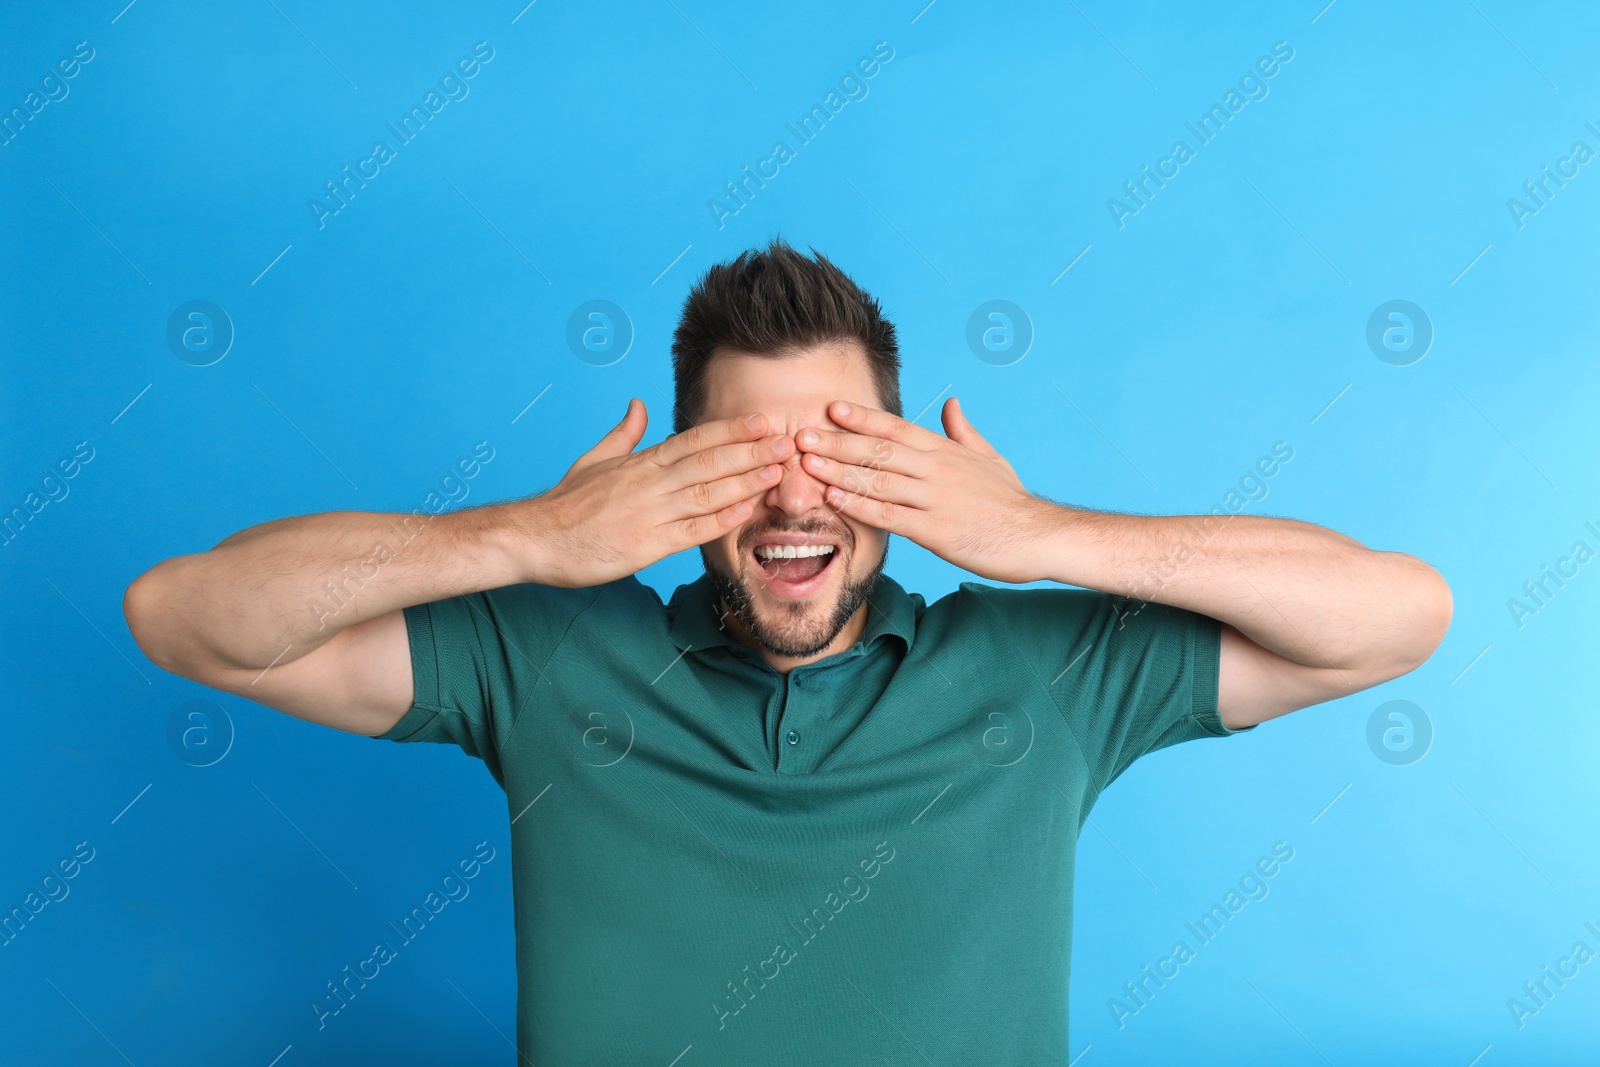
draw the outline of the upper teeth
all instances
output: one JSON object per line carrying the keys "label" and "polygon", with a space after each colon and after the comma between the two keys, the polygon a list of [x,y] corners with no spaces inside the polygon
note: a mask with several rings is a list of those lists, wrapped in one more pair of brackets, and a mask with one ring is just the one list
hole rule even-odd
{"label": "upper teeth", "polygon": [[761,559],[784,558],[801,558],[829,554],[834,551],[834,546],[830,544],[820,545],[759,545],[755,550],[757,557]]}

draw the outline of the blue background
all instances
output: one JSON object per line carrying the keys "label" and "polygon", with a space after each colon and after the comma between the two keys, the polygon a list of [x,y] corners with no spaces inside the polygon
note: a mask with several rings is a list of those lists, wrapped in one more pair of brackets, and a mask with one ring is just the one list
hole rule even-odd
{"label": "blue background", "polygon": [[[1589,163],[1519,228],[1507,202],[1581,140],[1600,150],[1594,7],[1473,0],[1225,5],[932,3],[766,6],[690,0],[317,6],[294,0],[214,5],[8,5],[0,18],[0,109],[10,110],[85,39],[95,57],[0,150],[0,297],[4,350],[1,509],[9,513],[80,440],[95,456],[0,552],[7,739],[0,783],[0,908],[13,909],[82,840],[96,856],[0,954],[4,1060],[29,1063],[513,1062],[514,981],[506,801],[482,766],[449,746],[392,746],[318,727],[164,673],[139,654],[119,611],[125,585],[160,558],[206,549],[237,529],[289,513],[415,509],[479,440],[496,449],[466,504],[542,491],[639,396],[650,406],[652,443],[669,429],[669,337],[689,282],[708,266],[777,234],[825,252],[883,301],[902,334],[907,415],[951,393],[1036,492],[1096,508],[1155,513],[1208,512],[1280,440],[1295,451],[1246,512],[1303,518],[1436,565],[1455,590],[1455,623],[1433,660],[1412,675],[1231,739],[1178,746],[1141,761],[1097,805],[1080,847],[1071,1011],[1077,1062],[1545,1064],[1598,1046],[1600,959],[1590,963],[1519,1030],[1505,1002],[1600,925],[1595,626],[1600,564],[1589,564],[1519,628],[1506,602],[1582,540],[1597,550],[1595,242],[1600,164]],[[473,888],[320,1033],[306,1004],[482,840],[500,850]],[[1296,850],[1269,887],[1120,1030],[1107,1004],[1279,840]],[[169,316],[191,299],[220,305],[237,334],[225,359],[203,368],[179,359],[165,339]],[[1435,332],[1426,356],[1403,367],[1378,358],[1365,339],[1369,315],[1394,298],[1419,304]],[[968,348],[967,318],[993,298],[1020,305],[1035,334],[1025,359],[997,367]],[[1390,698],[1418,704],[1435,735],[1423,758],[1395,767],[1367,745],[1368,718]],[[624,308],[635,337],[620,361],[578,359],[565,340],[573,308],[599,298]],[[196,768],[167,737],[176,708],[212,700],[236,735],[222,760]],[[895,55],[809,145],[785,131],[881,40]],[[1210,145],[1185,131],[1281,40],[1294,55]],[[495,57],[404,147],[386,130],[481,40]],[[1106,203],[1182,137],[1196,156],[1120,229]],[[382,137],[397,154],[321,228],[308,203]],[[708,202],[781,138],[796,157],[721,226]],[[931,601],[966,575],[897,538],[889,571]],[[699,571],[689,552],[644,574],[664,595]]]}

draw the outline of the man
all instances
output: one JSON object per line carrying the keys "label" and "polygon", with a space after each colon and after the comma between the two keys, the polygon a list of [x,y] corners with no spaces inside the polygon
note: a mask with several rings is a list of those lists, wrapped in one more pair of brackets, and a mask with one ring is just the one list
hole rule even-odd
{"label": "man", "polygon": [[[1292,710],[1359,691],[1417,668],[1441,641],[1453,609],[1447,584],[1426,564],[1300,521],[1254,517],[1140,517],[1061,506],[1031,494],[951,399],[942,408],[943,435],[901,419],[896,334],[877,303],[828,261],[776,243],[711,269],[689,294],[673,344],[678,433],[638,452],[647,417],[640,401],[545,494],[443,515],[407,529],[400,516],[342,512],[275,520],[156,566],[129,587],[124,610],[140,646],[162,667],[312,721],[388,740],[452,742],[483,761],[508,794],[519,983],[518,1048],[526,1062],[561,1064],[1065,1063],[1074,852],[1080,826],[1099,794],[1138,756],[1183,740],[1231,734]],[[889,533],[900,534],[985,580],[1083,587],[1008,589],[971,581],[930,605],[882,573]],[[662,602],[633,575],[660,558],[699,545],[707,573]],[[324,591],[330,580],[346,602],[334,613]]]}

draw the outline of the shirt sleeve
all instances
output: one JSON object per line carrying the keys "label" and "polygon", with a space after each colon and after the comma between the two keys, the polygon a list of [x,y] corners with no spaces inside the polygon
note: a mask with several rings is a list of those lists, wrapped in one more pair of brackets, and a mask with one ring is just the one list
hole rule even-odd
{"label": "shirt sleeve", "polygon": [[520,717],[538,703],[537,688],[550,659],[572,622],[594,599],[596,589],[572,590],[527,584],[467,594],[404,609],[414,686],[414,703],[394,726],[375,738],[382,740],[455,744],[484,762],[497,781],[504,785],[499,749]]}
{"label": "shirt sleeve", "polygon": [[1001,589],[966,582],[994,612],[1010,641],[1055,702],[1088,762],[1097,792],[1104,789],[1141,756],[1185,740],[1247,732],[1228,729],[1221,721],[1217,702],[1222,623],[1211,617],[1180,608],[1082,589],[1056,588]]}

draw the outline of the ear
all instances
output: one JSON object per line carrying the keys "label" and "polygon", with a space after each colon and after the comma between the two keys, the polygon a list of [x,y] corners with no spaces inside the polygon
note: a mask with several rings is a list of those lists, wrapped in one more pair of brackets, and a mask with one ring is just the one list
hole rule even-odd
{"label": "ear", "polygon": [[995,458],[1000,458],[999,454],[978,432],[967,419],[961,410],[958,398],[952,397],[944,404],[941,413],[941,419],[947,436],[955,442]]}

